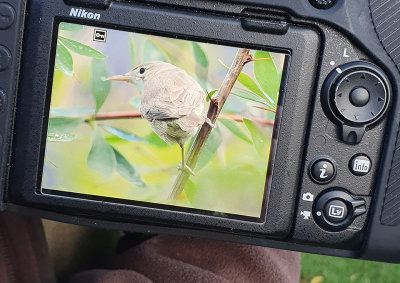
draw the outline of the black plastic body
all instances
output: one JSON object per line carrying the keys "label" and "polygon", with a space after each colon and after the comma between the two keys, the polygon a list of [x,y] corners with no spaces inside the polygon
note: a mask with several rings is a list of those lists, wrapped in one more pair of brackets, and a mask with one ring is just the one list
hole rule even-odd
{"label": "black plastic body", "polygon": [[[369,1],[349,1],[339,0],[329,9],[319,10],[306,1],[275,0],[265,1],[180,1],[176,0],[132,1],[72,1],[73,7],[61,0],[53,1],[29,0],[25,1],[8,1],[18,12],[18,22],[5,40],[0,29],[0,45],[9,45],[14,57],[7,93],[9,93],[5,122],[0,125],[0,136],[7,137],[1,148],[0,209],[7,209],[67,222],[98,227],[155,233],[164,233],[204,237],[300,251],[393,262],[400,262],[400,246],[397,242],[400,227],[395,220],[390,225],[382,224],[381,215],[390,172],[397,164],[395,151],[399,126],[399,111],[398,88],[400,76],[396,63],[384,49],[375,30]],[[264,204],[264,217],[258,222],[196,214],[191,211],[173,211],[157,207],[147,207],[142,204],[117,202],[109,200],[73,198],[43,194],[40,189],[41,171],[45,142],[54,54],[54,40],[59,20],[90,25],[236,46],[256,47],[285,52],[290,57],[282,86],[280,124],[277,134],[278,141],[269,193]],[[341,141],[336,123],[323,110],[320,95],[325,79],[337,67],[350,62],[369,62],[384,72],[391,86],[391,99],[387,110],[375,124],[367,128],[358,144],[351,144]],[[367,211],[351,220],[342,231],[326,230],[312,219],[306,220],[301,212],[313,210],[312,202],[302,200],[304,194],[321,195],[333,188],[344,188],[353,199],[364,199]],[[308,173],[310,161],[322,156],[334,161],[337,168],[336,175],[331,182],[324,184],[314,182]],[[356,178],[348,168],[349,158],[360,153],[366,154],[374,164],[368,174]],[[100,20],[93,20],[70,17],[70,9],[81,7],[100,14]],[[391,183],[395,194],[398,190],[393,185],[396,180]],[[1,84],[5,81],[0,72]]]}
{"label": "black plastic body", "polygon": [[[242,30],[240,20],[224,17],[197,16],[197,23],[190,25],[191,19],[178,11],[167,13],[161,9],[150,10],[145,7],[137,6],[135,9],[126,4],[116,11],[119,15],[103,13],[103,20],[121,28],[144,31],[154,22],[153,18],[162,15],[168,23],[156,31],[147,31],[170,36],[222,43],[236,42],[239,46],[249,45],[246,39],[253,37],[252,46],[267,46],[268,42],[278,42],[279,49],[290,51],[290,67],[293,71],[289,74],[283,87],[286,94],[281,98],[285,100],[280,122],[286,127],[279,129],[278,143],[273,170],[281,171],[293,164],[298,164],[299,168],[293,168],[293,174],[284,179],[276,175],[272,177],[272,186],[275,190],[271,190],[264,204],[267,210],[260,222],[229,219],[193,213],[188,210],[181,212],[167,210],[162,207],[147,207],[143,205],[114,203],[110,199],[105,207],[105,201],[88,200],[37,193],[32,195],[32,184],[37,184],[33,191],[40,192],[42,158],[46,137],[39,128],[46,129],[49,99],[49,88],[53,67],[51,62],[54,57],[52,45],[55,34],[53,23],[53,16],[45,17],[58,10],[59,16],[69,14],[70,7],[60,2],[39,7],[33,14],[41,18],[42,25],[25,26],[26,42],[34,39],[30,37],[31,33],[39,42],[36,48],[25,49],[27,57],[35,58],[36,72],[27,80],[22,79],[20,85],[22,93],[30,90],[31,95],[18,100],[18,107],[24,115],[16,117],[16,134],[27,133],[29,138],[21,139],[16,137],[14,166],[18,167],[24,164],[37,164],[25,169],[23,177],[11,175],[11,182],[21,189],[10,191],[12,202],[50,208],[54,210],[72,209],[81,214],[96,215],[100,218],[110,218],[101,212],[110,209],[114,211],[112,218],[127,219],[139,221],[152,221],[190,226],[196,225],[200,228],[212,227],[245,233],[253,233],[285,236],[289,235],[295,201],[295,192],[292,188],[298,183],[298,173],[301,166],[301,154],[295,145],[304,142],[307,112],[303,110],[309,108],[312,88],[311,81],[307,79],[314,76],[314,67],[317,62],[319,39],[314,31],[298,27],[291,27],[285,35],[270,35],[266,39],[265,34]],[[207,32],[217,24],[212,20],[233,30],[238,30],[235,35],[227,33],[222,29],[216,29],[212,37]],[[28,155],[18,150],[22,145],[18,141],[23,142],[25,150],[40,153],[37,155]],[[33,61],[23,61],[23,68],[28,69]],[[302,70],[310,70],[309,75],[301,77]],[[294,109],[301,115],[293,117],[290,113]],[[310,93],[298,98],[295,93]],[[43,96],[43,90],[47,90],[48,95]],[[313,56],[305,53],[309,50]]]}

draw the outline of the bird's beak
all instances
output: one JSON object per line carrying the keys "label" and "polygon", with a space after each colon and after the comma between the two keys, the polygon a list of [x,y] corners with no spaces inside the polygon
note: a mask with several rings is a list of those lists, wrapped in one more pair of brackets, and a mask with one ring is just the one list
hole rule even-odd
{"label": "bird's beak", "polygon": [[117,81],[130,82],[131,78],[131,77],[126,74],[124,75],[120,75],[108,77],[106,80],[109,81]]}

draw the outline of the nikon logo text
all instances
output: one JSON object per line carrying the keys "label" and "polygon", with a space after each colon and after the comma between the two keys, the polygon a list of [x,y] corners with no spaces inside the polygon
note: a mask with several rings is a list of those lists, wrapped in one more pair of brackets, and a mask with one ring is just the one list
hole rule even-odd
{"label": "nikon logo text", "polygon": [[89,12],[83,9],[71,8],[70,15],[70,16],[83,18],[88,19],[100,20],[100,14],[91,12]]}

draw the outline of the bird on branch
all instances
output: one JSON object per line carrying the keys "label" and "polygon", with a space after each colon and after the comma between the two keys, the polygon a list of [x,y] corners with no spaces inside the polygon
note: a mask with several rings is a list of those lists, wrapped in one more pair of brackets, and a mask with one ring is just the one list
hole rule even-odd
{"label": "bird on branch", "polygon": [[159,61],[149,61],[139,65],[124,75],[113,76],[106,79],[116,81],[122,81],[134,84],[137,80],[142,80],[144,84],[141,100],[140,113],[142,117],[148,120],[153,131],[164,141],[169,144],[176,143],[181,147],[181,170],[187,170],[190,174],[194,175],[193,170],[185,162],[184,146],[188,139],[195,135],[199,127],[206,123],[213,127],[215,127],[205,114],[204,108],[207,95],[197,81],[180,68],[171,64]]}

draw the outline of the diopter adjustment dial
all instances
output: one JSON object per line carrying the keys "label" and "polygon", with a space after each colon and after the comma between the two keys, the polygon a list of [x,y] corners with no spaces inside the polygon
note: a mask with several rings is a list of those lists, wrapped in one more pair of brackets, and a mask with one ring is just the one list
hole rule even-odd
{"label": "diopter adjustment dial", "polygon": [[391,98],[391,91],[389,81],[385,74],[379,68],[372,64],[364,62],[351,62],[337,68],[329,74],[322,88],[321,99],[322,105],[327,116],[340,127],[341,133],[340,138],[347,143],[356,143],[360,142],[366,128],[379,121],[384,115],[390,104]]}

